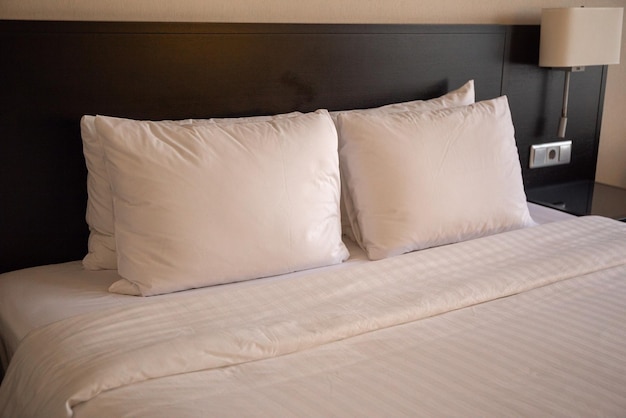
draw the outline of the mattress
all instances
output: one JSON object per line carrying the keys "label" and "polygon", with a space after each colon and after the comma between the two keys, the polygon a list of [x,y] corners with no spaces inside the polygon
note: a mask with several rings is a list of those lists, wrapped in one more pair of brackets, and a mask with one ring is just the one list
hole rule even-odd
{"label": "mattress", "polygon": [[315,271],[300,280],[258,280],[237,287],[223,286],[210,293],[182,292],[175,298],[145,298],[141,304],[86,313],[38,328],[22,341],[0,392],[0,406],[29,412],[46,411],[52,416],[174,416],[359,416],[506,415],[619,416],[626,412],[626,336],[622,322],[626,314],[626,267],[625,224],[603,218],[587,217],[526,229],[369,263],[359,263],[332,271]]}

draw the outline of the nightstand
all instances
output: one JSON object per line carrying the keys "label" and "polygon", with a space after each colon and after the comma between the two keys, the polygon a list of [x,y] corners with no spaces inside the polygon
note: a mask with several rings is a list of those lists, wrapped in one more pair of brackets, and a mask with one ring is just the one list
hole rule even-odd
{"label": "nightstand", "polygon": [[626,222],[626,189],[591,181],[577,181],[532,188],[526,190],[527,199],[531,202],[557,209],[580,216],[585,215],[600,215]]}

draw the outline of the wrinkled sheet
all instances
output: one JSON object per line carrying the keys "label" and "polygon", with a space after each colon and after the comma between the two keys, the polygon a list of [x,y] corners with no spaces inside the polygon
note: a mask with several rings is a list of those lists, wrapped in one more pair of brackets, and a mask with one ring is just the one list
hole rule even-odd
{"label": "wrinkled sheet", "polygon": [[[294,415],[342,415],[347,412],[374,416],[398,407],[401,415],[443,411],[466,415],[497,407],[498,413],[571,412],[575,399],[613,413],[626,411],[624,366],[626,339],[623,322],[626,272],[626,224],[602,218],[586,217],[512,232],[410,254],[330,272],[313,273],[288,281],[255,281],[253,286],[200,294],[191,292],[177,299],[157,299],[139,306],[86,314],[60,321],[32,332],[19,346],[0,390],[0,409],[4,416],[71,416],[74,409],[85,416],[171,416],[170,406],[181,412],[180,416],[211,414]],[[572,312],[584,312],[585,327],[572,326],[574,336],[546,326],[539,335],[519,339],[522,352],[502,355],[510,361],[500,361],[497,348],[506,333],[524,335],[520,320],[531,334],[537,321],[563,321],[565,331],[578,320],[553,309],[552,301]],[[537,359],[536,370],[512,360],[536,358],[521,342],[556,339],[555,346],[573,348]],[[455,360],[467,342],[469,351],[481,347],[492,353],[471,366]],[[435,356],[434,368],[420,379],[419,357],[408,355],[426,348],[426,355]],[[322,398],[313,390],[322,378],[326,395],[336,376],[343,376],[335,385],[344,396]],[[286,381],[297,394],[292,404],[271,397]],[[559,367],[556,361],[593,359],[579,367]],[[403,375],[387,381],[371,381],[365,377],[387,370],[382,376]],[[353,346],[380,347],[363,358]],[[376,407],[365,401],[367,392],[385,401]],[[551,367],[562,372],[540,380],[535,377]],[[524,384],[529,378],[551,388],[552,392]],[[521,388],[531,391],[537,398],[512,396]],[[575,303],[580,288],[587,290],[579,308]],[[609,309],[587,319],[588,310]],[[444,404],[429,405],[428,399],[449,400]],[[246,369],[262,368],[262,375],[251,372],[248,380]],[[568,392],[573,376],[578,376],[574,390]],[[447,388],[427,396],[430,387]],[[510,327],[501,318],[515,318]],[[491,327],[471,327],[486,321]],[[453,396],[441,398],[447,389]],[[390,400],[400,392],[402,400]]]}
{"label": "wrinkled sheet", "polygon": [[[109,308],[120,308],[128,305],[145,303],[144,298],[130,297],[109,292],[108,288],[120,278],[116,270],[84,270],[80,261],[24,269],[0,275],[0,362],[4,371],[20,342],[31,330],[68,317]],[[535,204],[529,203],[529,210],[533,219],[540,224],[575,218],[575,216],[564,212]],[[355,243],[348,239],[343,239],[350,253],[350,258],[340,265],[335,265],[321,268],[325,270],[335,270],[368,261],[364,251]],[[284,280],[311,273],[306,270],[274,277],[275,280]],[[163,298],[174,298],[181,297],[179,293],[159,296]],[[249,282],[238,282],[231,286],[247,286]],[[193,292],[211,292],[213,289],[198,289]]]}
{"label": "wrinkled sheet", "polygon": [[[148,303],[150,298],[122,295],[109,292],[108,288],[120,278],[116,270],[84,270],[81,261],[69,262],[24,269],[0,275],[0,359],[3,370],[7,369],[8,363],[20,342],[30,331],[56,321],[85,313]],[[350,258],[342,263],[315,269],[315,271],[332,271],[368,261],[364,252],[352,241],[346,239],[345,243],[350,252]],[[298,271],[262,280],[287,280],[311,273],[306,271]],[[185,292],[178,292],[159,296],[160,299],[173,299],[181,297]],[[189,290],[196,293],[214,292],[215,287]],[[232,283],[230,287],[247,287],[252,281]]]}

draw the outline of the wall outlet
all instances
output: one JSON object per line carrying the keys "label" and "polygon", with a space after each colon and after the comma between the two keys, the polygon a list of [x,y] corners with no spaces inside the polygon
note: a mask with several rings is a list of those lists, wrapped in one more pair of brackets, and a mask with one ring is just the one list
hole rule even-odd
{"label": "wall outlet", "polygon": [[531,145],[530,160],[529,164],[530,168],[535,168],[565,164],[569,164],[571,160],[572,140],[566,140],[568,141],[563,141],[541,144]]}

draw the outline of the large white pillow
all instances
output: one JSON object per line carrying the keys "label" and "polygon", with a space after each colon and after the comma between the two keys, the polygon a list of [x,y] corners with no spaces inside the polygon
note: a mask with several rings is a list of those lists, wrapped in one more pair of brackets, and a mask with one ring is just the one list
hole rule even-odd
{"label": "large white pillow", "polygon": [[[428,100],[420,100],[391,104],[376,108],[362,109],[345,111],[331,112],[331,115],[337,125],[339,115],[343,115],[357,113],[364,113],[373,115],[378,114],[382,115],[387,114],[408,111],[425,111],[444,108],[469,105],[475,103],[475,93],[474,80],[470,80],[462,86],[440,97]],[[348,193],[342,192],[341,210],[342,220],[342,229],[344,234],[353,240],[358,240],[357,234],[360,232],[354,229],[350,219],[355,217],[353,204]],[[339,132],[339,141],[342,142],[341,132]],[[345,189],[345,183],[341,186]]]}
{"label": "large white pillow", "polygon": [[122,119],[99,116],[95,118],[95,127],[104,149],[106,167],[112,187],[118,266],[118,272],[124,279],[111,286],[111,292],[151,295],[284,273],[339,263],[347,258],[348,253],[342,241],[339,210],[340,188],[336,129],[327,111],[319,111],[309,114],[260,122],[195,124],[183,125]]}
{"label": "large white pillow", "polygon": [[[83,149],[88,171],[87,182],[88,199],[87,203],[86,220],[90,230],[88,245],[88,252],[83,260],[84,267],[89,270],[108,269],[117,269],[117,260],[113,214],[113,206],[110,183],[104,164],[104,154],[103,149],[94,127],[95,116],[87,115],[81,119],[81,132],[83,143]],[[427,110],[445,107],[460,106],[474,103],[475,98],[474,81],[470,80],[461,87],[435,99],[412,101],[387,105],[378,108],[354,110],[345,112],[387,113],[410,110]],[[299,112],[278,115],[221,119],[208,119],[204,120],[192,119],[177,121],[164,121],[161,123],[183,124],[181,125],[215,123],[243,123],[251,121],[265,121],[279,118],[297,116]],[[341,204],[342,229],[347,236],[354,239],[347,212],[352,206],[348,196],[342,193]],[[343,112],[331,112],[332,117],[336,121],[337,115]]]}
{"label": "large white pillow", "polygon": [[[95,129],[95,116],[84,115],[80,124],[84,155],[88,171],[87,180],[88,199],[86,213],[86,220],[90,231],[88,245],[88,252],[83,260],[83,265],[87,270],[110,269],[117,269],[117,260],[113,213],[113,202],[109,177],[106,171],[103,147]],[[218,118],[212,119],[190,119],[175,121],[163,121],[159,123],[179,125],[203,125],[209,123],[238,123],[254,121],[265,121],[279,118],[296,116],[302,113],[296,112],[278,115],[222,119]]]}
{"label": "large white pillow", "polygon": [[511,117],[506,96],[466,106],[422,112],[410,111],[389,114],[353,113],[339,115],[340,159],[344,184],[354,206],[351,221],[357,241],[366,251],[370,259],[379,259],[411,251],[465,240],[534,224],[528,212]]}

